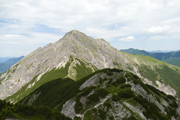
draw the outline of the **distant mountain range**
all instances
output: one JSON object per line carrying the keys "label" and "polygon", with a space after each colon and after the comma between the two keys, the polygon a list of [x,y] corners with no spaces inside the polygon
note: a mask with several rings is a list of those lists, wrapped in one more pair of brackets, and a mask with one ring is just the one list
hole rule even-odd
{"label": "distant mountain range", "polygon": [[[20,56],[22,57],[12,58],[8,58],[10,59],[5,58],[1,58],[2,62],[3,61],[5,62],[0,63],[0,74],[6,71],[7,70],[13,65],[22,59],[24,56]],[[4,61],[5,59],[6,61]],[[6,60],[6,59],[7,59],[8,60]]]}
{"label": "distant mountain range", "polygon": [[[113,47],[103,39],[95,39],[83,33],[76,30],[72,30],[64,35],[64,37],[54,43],[50,43],[42,48],[37,49],[18,62],[0,76],[0,98],[15,104],[15,110],[7,111],[12,108],[10,104],[4,106],[3,110],[0,109],[0,115],[6,111],[11,114],[14,118],[23,119],[28,119],[30,115],[32,119],[42,118],[49,119],[55,119],[52,111],[59,111],[61,116],[66,116],[64,120],[68,119],[79,120],[119,120],[123,119],[132,120],[161,120],[180,119],[180,103],[178,100],[180,97],[180,67],[174,66],[151,57],[139,55],[134,55],[120,51]],[[49,106],[48,111],[41,106]],[[8,117],[7,114],[3,114],[4,118]],[[15,103],[19,104],[17,107]],[[41,107],[34,107],[32,106],[39,106]]]}
{"label": "distant mountain range", "polygon": [[123,49],[119,51],[125,52],[136,55],[139,55],[137,54],[142,55],[149,56],[157,59],[168,63],[173,65],[180,66],[180,51],[178,51],[166,52],[166,53],[158,51],[156,52],[148,52],[144,50],[140,50],[131,48],[127,49]]}
{"label": "distant mountain range", "polygon": [[148,51],[146,52],[153,53],[163,53],[176,52],[180,51],[180,50],[156,50],[152,51]]}
{"label": "distant mountain range", "polygon": [[0,57],[0,63],[4,62],[12,57]]}

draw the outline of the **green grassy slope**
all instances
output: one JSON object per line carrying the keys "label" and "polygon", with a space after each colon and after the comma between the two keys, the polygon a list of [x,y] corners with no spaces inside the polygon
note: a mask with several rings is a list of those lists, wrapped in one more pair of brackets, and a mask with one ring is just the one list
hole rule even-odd
{"label": "green grassy slope", "polygon": [[[175,66],[164,62],[148,56],[138,55],[134,55],[127,53],[123,53],[123,54],[129,61],[130,70],[132,70],[132,71],[136,68],[139,74],[141,74],[142,77],[146,78],[151,81],[154,85],[158,85],[156,83],[156,81],[160,81],[162,83],[166,83],[164,84],[169,85],[176,90],[177,94],[177,95],[180,99],[180,67]],[[134,62],[137,61],[139,62]]]}
{"label": "green grassy slope", "polygon": [[163,61],[168,63],[171,64],[178,66],[180,66],[180,57],[170,57],[170,58],[162,60]]}
{"label": "green grassy slope", "polygon": [[[75,69],[76,71],[76,76],[73,76],[73,80],[78,80],[92,73],[94,71],[92,70],[97,70],[97,68],[90,64],[86,63],[84,63],[80,60],[76,58],[77,59],[72,58],[71,56],[69,63],[68,61],[65,67],[61,67],[60,69],[54,68],[51,70],[47,72],[43,75],[42,76],[38,81],[37,79],[38,75],[33,78],[30,82],[25,85],[19,90],[14,94],[13,95],[6,98],[7,101],[16,102],[22,99],[26,96],[28,95],[36,89],[40,87],[42,85],[48,82],[56,79],[61,78],[71,77],[72,71],[71,69]],[[70,68],[70,66],[74,60],[78,61],[81,64],[75,64],[77,65],[72,67],[74,68]]]}

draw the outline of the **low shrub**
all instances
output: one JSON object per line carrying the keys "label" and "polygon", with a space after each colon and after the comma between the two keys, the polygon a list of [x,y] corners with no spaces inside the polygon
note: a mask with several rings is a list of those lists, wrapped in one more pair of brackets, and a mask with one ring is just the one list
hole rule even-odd
{"label": "low shrub", "polygon": [[115,95],[113,95],[112,98],[112,100],[116,102],[120,100],[119,96]]}
{"label": "low shrub", "polygon": [[80,113],[83,109],[83,104],[78,100],[77,99],[74,107],[76,113]]}
{"label": "low shrub", "polygon": [[99,95],[97,96],[103,97],[107,96],[109,93],[107,90],[100,88],[102,89],[100,89],[95,92]]}
{"label": "low shrub", "polygon": [[81,120],[81,118],[76,116],[75,115],[74,120]]}
{"label": "low shrub", "polygon": [[106,112],[100,109],[98,111],[100,116],[102,120],[105,120],[106,118]]}
{"label": "low shrub", "polygon": [[104,103],[104,104],[108,109],[113,107],[111,105],[111,104],[107,102]]}
{"label": "low shrub", "polygon": [[129,84],[123,84],[120,88],[122,89],[127,88],[131,88],[131,85]]}
{"label": "low shrub", "polygon": [[113,80],[112,78],[110,79],[109,80],[107,84],[111,84]]}
{"label": "low shrub", "polygon": [[112,76],[113,74],[113,72],[108,71],[107,74],[108,76]]}
{"label": "low shrub", "polygon": [[87,104],[91,104],[96,102],[100,102],[98,101],[100,100],[98,94],[95,94],[95,93],[87,97]]}
{"label": "low shrub", "polygon": [[95,91],[95,93],[87,97],[87,104],[90,104],[95,102],[99,102],[100,98],[99,100],[99,97],[104,97],[110,93],[104,89],[97,89],[99,90]]}
{"label": "low shrub", "polygon": [[96,88],[95,86],[91,86],[86,88],[85,89],[80,95],[85,96],[87,96],[92,90]]}
{"label": "low shrub", "polygon": [[118,92],[118,96],[121,98],[131,98],[135,96],[133,91],[130,91],[132,90],[128,88],[126,89],[122,89],[122,90]]}
{"label": "low shrub", "polygon": [[114,120],[114,116],[109,116],[109,120]]}
{"label": "low shrub", "polygon": [[126,79],[123,77],[121,77],[115,81],[117,81],[117,84],[122,84],[126,82]]}
{"label": "low shrub", "polygon": [[114,86],[118,86],[118,84],[115,80],[114,82],[112,82],[113,87]]}

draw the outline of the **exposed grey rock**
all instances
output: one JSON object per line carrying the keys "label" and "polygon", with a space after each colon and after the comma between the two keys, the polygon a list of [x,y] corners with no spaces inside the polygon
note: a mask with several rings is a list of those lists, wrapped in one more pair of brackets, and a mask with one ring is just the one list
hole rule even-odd
{"label": "exposed grey rock", "polygon": [[63,108],[61,112],[62,113],[65,115],[71,117],[69,118],[74,118],[74,117],[76,114],[74,108],[76,101],[75,103],[75,99],[70,99],[70,100],[66,102],[63,106]]}
{"label": "exposed grey rock", "polygon": [[143,120],[147,120],[147,119],[144,115],[142,110],[138,109],[138,108],[133,106],[130,104],[126,102],[122,103],[127,106],[129,108],[134,112],[138,114]]}
{"label": "exposed grey rock", "polygon": [[80,86],[79,90],[82,90],[87,87],[91,86],[95,86],[96,84],[97,79],[97,75],[96,75],[92,77]]}
{"label": "exposed grey rock", "polygon": [[123,105],[118,102],[114,102],[114,101],[110,104],[112,104],[113,107],[114,105],[114,109],[111,114],[115,117],[115,120],[121,120],[126,117],[127,118],[129,118],[131,115],[130,111],[126,109]]}
{"label": "exposed grey rock", "polygon": [[156,85],[157,84],[159,89],[165,93],[169,95],[175,96],[176,94],[176,93],[175,89],[174,89],[168,85],[164,85],[166,84],[159,82],[161,81],[156,81]]}

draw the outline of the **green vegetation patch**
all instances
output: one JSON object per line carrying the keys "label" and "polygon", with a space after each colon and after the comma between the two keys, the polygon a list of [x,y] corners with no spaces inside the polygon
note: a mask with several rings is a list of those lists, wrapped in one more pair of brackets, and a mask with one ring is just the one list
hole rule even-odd
{"label": "green vegetation patch", "polygon": [[96,91],[91,95],[87,97],[87,103],[88,105],[94,103],[99,102],[100,101],[100,97],[104,98],[105,96],[109,94],[109,92],[107,90],[103,89],[99,89]]}
{"label": "green vegetation patch", "polygon": [[87,111],[84,116],[84,120],[95,120],[99,118],[98,112],[99,111],[95,108],[92,109]]}
{"label": "green vegetation patch", "polygon": [[125,88],[127,89],[123,89],[121,90],[117,93],[120,98],[127,98],[125,99],[129,98],[133,98],[135,95],[133,91],[129,88]]}
{"label": "green vegetation patch", "polygon": [[99,115],[102,120],[105,120],[106,118],[106,114],[108,114],[104,111],[100,109],[98,109]]}
{"label": "green vegetation patch", "polygon": [[95,86],[89,86],[91,87],[87,87],[82,91],[84,92],[80,93],[80,96],[87,96],[90,92],[96,88]]}
{"label": "green vegetation patch", "polygon": [[76,113],[80,113],[83,109],[83,105],[80,101],[80,98],[78,97],[76,97],[76,101],[75,106],[74,105],[75,111]]}
{"label": "green vegetation patch", "polygon": [[154,69],[153,71],[152,68],[150,66],[142,64],[140,68],[139,66],[139,71],[143,77],[144,77],[152,81],[154,85],[155,84],[157,83],[155,82],[157,79],[158,75],[155,71],[154,73]]}
{"label": "green vegetation patch", "polygon": [[71,120],[70,118],[65,116],[66,115],[64,115],[60,113],[62,112],[53,110],[46,106],[38,106],[40,107],[25,105],[19,104],[19,103],[14,105],[8,102],[1,100],[0,101],[0,119],[5,119],[7,117],[11,117],[19,119],[26,119],[33,120],[37,120],[42,119],[40,120],[50,119],[67,120]]}
{"label": "green vegetation patch", "polygon": [[86,76],[91,74],[92,72],[93,74],[93,69],[96,70],[98,69],[92,65],[88,63],[84,63],[80,60],[76,58],[76,60],[78,60],[80,64],[81,65],[78,64],[77,63],[75,68],[77,73],[76,80],[79,80]]}
{"label": "green vegetation patch", "polygon": [[112,108],[112,105],[108,102],[106,101],[104,104],[104,106],[106,106],[108,110]]}
{"label": "green vegetation patch", "polygon": [[145,109],[146,110],[142,113],[148,118],[155,119],[164,120],[168,120],[167,116],[161,113],[161,111],[155,104],[148,101],[142,97],[141,96],[138,96],[134,97],[134,100],[144,107]]}

